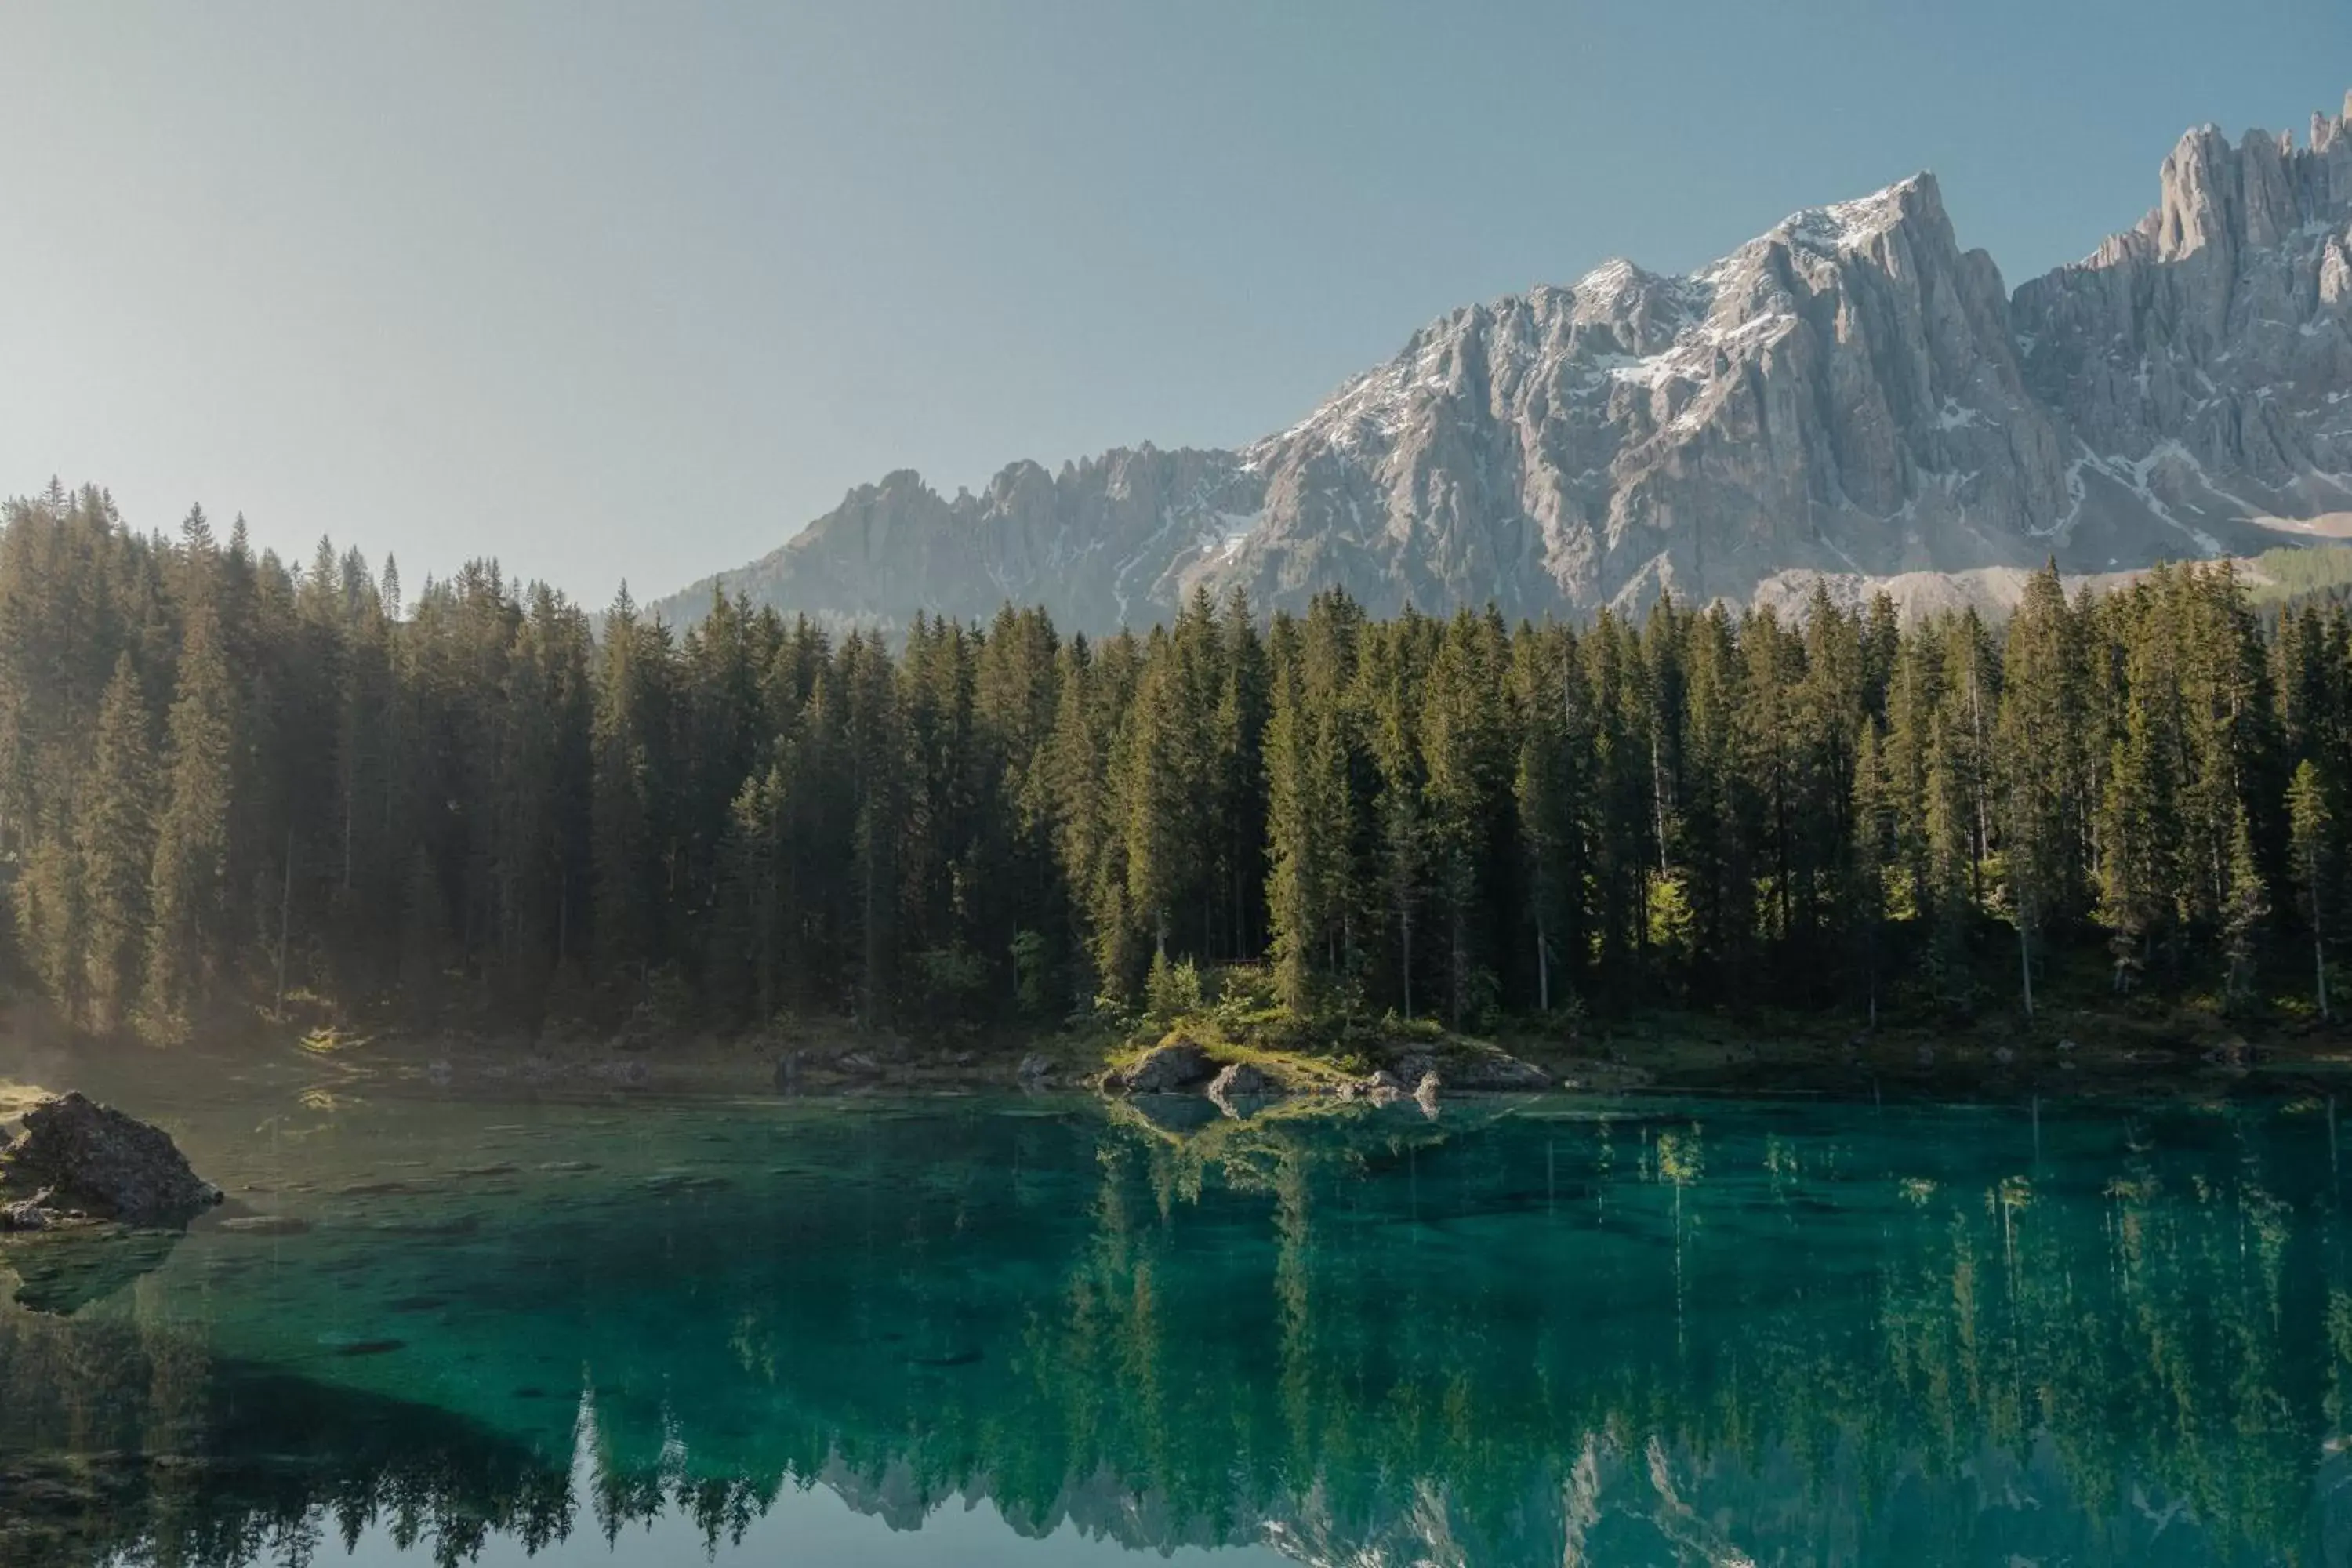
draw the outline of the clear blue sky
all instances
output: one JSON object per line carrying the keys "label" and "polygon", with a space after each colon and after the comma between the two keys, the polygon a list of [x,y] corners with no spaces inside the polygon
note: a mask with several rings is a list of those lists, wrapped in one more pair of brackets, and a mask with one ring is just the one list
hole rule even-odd
{"label": "clear blue sky", "polygon": [[769,550],[855,485],[910,466],[950,492],[1022,456],[1054,463],[1121,443],[1235,444],[1286,425],[1443,310],[1580,274],[1612,254],[1675,269],[1716,256],[1792,210],[1936,169],[1964,243],[1990,248],[2011,282],[2081,254],[2152,204],[2160,158],[2192,122],[2295,128],[2352,88],[2352,7],[2343,0],[1814,0],[1403,5],[1365,0],[850,0],[817,5],[9,2],[0,12],[7,104],[0,144],[0,491],[89,480],[110,485],[135,526],[169,528],[196,499],[221,521],[242,510],[260,541],[304,556],[320,533],[400,557],[409,583],[483,553],[601,604],[623,576],[646,598]]}

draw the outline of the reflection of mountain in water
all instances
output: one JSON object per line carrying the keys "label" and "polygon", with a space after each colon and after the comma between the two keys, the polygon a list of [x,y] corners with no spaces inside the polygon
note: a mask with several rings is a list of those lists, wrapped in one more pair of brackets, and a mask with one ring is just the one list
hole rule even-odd
{"label": "reflection of mountain in water", "polygon": [[[257,1331],[173,1267],[66,1321],[0,1310],[0,1563],[96,1560],[121,1551],[192,1564],[278,1559],[284,1542],[380,1526],[451,1562],[496,1531],[533,1542],[679,1513],[722,1546],[768,1511],[782,1485],[815,1482],[904,1529],[952,1498],[987,1499],[1024,1534],[1076,1526],[1139,1549],[1258,1542],[1314,1563],[2345,1563],[2352,1544],[2342,1445],[2352,1317],[2324,1114],[2045,1122],[2037,1166],[2029,1129],[1979,1114],[1709,1110],[1612,1122],[1516,1115],[1466,1132],[1398,1120],[1330,1128],[1223,1123],[1201,1134],[968,1111],[858,1120],[793,1143],[807,1178],[721,1187],[656,1206],[625,1195],[531,1223],[465,1260],[484,1309],[416,1326],[415,1362],[480,1367],[431,1401],[400,1394],[400,1355],[313,1358],[300,1376],[222,1352]],[[525,1343],[551,1344],[587,1382],[516,1390]],[[298,1294],[268,1308],[307,1324],[319,1307]]]}

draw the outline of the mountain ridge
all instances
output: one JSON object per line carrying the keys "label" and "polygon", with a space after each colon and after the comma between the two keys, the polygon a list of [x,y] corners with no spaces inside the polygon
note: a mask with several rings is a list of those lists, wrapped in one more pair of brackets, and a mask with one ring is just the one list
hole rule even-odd
{"label": "mountain ridge", "polygon": [[857,489],[773,552],[654,604],[666,620],[688,621],[719,591],[828,620],[898,626],[920,612],[982,620],[1005,602],[1043,604],[1064,626],[1097,632],[1166,617],[1191,592],[1245,590],[1260,606],[1298,608],[1319,588],[1343,586],[1374,613],[1487,604],[1530,617],[1637,608],[1659,596],[1787,599],[1800,581],[2006,574],[2054,557],[2072,573],[2125,572],[2165,557],[2219,557],[2352,531],[2352,93],[2343,117],[2315,116],[2307,143],[2258,130],[2233,143],[2210,125],[2186,132],[2160,167],[2157,205],[2078,261],[2009,289],[1989,253],[1961,247],[1931,173],[1851,200],[1802,209],[1712,263],[1676,276],[1613,258],[1576,279],[1444,312],[1287,427],[1237,449],[1121,447],[1051,470],[1026,458],[949,500],[908,468]]}

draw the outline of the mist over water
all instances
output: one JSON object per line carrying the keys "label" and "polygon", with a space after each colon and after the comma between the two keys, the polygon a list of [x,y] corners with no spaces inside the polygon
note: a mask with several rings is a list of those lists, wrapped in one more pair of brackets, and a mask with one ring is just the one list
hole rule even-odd
{"label": "mist over water", "polygon": [[1086,1100],[467,1101],[425,1091],[245,1084],[187,1109],[173,1131],[236,1201],[172,1246],[10,1247],[0,1334],[0,1563],[790,1562],[1064,1563],[1159,1553],[1351,1563],[2308,1563],[2352,1562],[2345,1394],[2352,1368],[2352,1288],[2332,1109],[1857,1106],[1567,1100],[1197,1121]]}

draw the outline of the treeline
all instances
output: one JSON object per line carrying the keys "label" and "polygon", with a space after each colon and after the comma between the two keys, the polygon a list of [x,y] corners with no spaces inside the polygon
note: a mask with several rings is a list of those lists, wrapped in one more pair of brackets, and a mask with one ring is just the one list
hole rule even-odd
{"label": "treeline", "polygon": [[1492,614],[1372,621],[1336,593],[1296,618],[1196,597],[1172,626],[1090,642],[1010,607],[984,629],[921,619],[899,644],[720,602],[682,636],[617,600],[603,616],[478,563],[404,601],[396,569],[322,544],[299,570],[191,514],[173,539],[131,532],[99,490],[9,503],[0,541],[0,853],[22,968],[76,1024],[173,1035],[221,1004],[311,1002],[436,1017],[751,1027],[782,1015],[845,1015],[869,1026],[1057,1019],[1213,965],[1249,965],[1299,1016],[1433,1016],[1453,1023],[1656,1001],[1823,1007],[2023,1005],[2057,959],[2100,946],[2115,988],[2210,986],[2235,1006],[2318,986],[2347,894],[2342,824],[2352,783],[2352,634],[2342,608],[2293,608],[2266,628],[2228,568],[2162,570],[2126,592],[2073,600],[2044,573],[2004,630],[1961,614],[1905,628],[1884,598],[1857,614],[1818,597],[1801,620],[1667,605],[1635,622],[1509,627]]}

